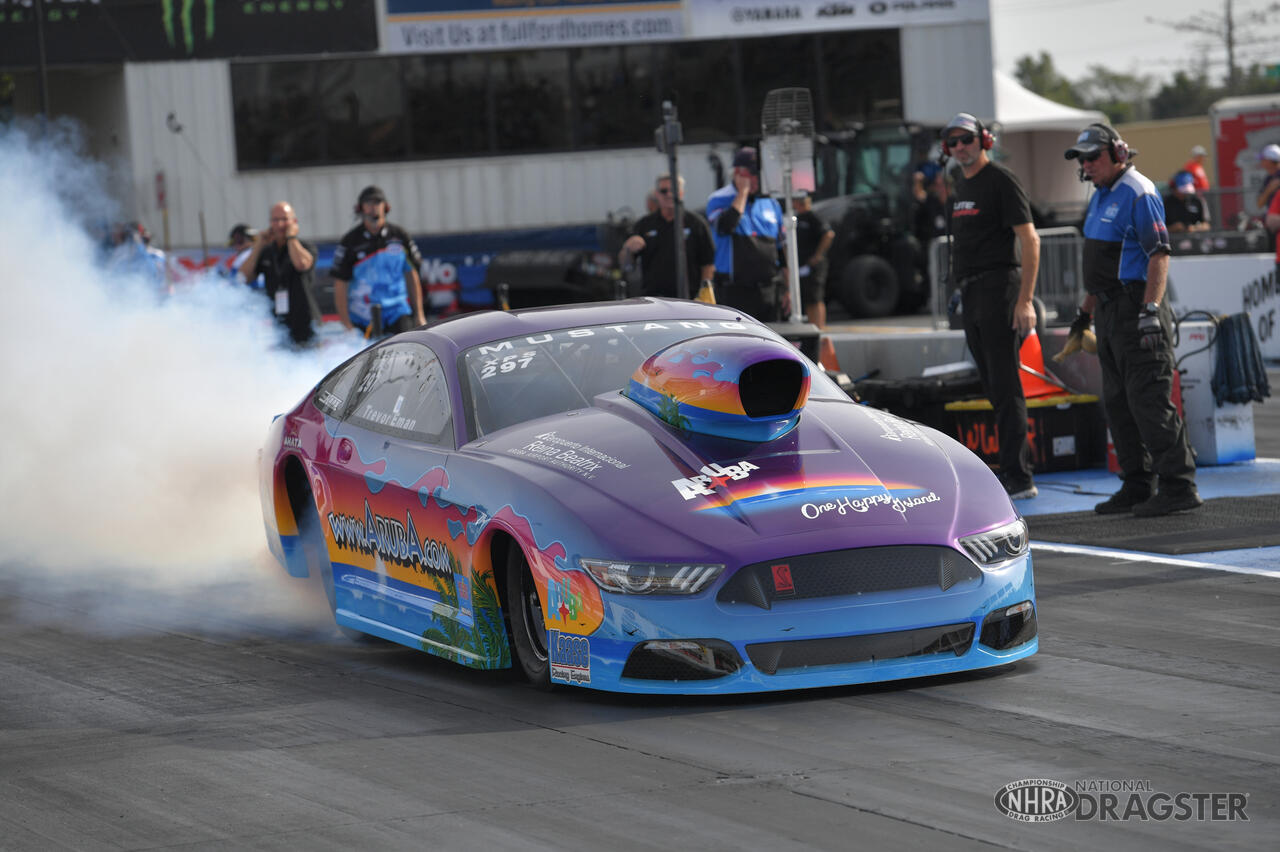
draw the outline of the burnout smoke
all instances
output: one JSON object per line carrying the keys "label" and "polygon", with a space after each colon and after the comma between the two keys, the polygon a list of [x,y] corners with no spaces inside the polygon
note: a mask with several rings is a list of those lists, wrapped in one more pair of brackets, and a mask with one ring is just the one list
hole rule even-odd
{"label": "burnout smoke", "polygon": [[50,587],[69,578],[88,596],[129,587],[177,591],[249,582],[269,569],[257,489],[256,456],[272,416],[292,406],[321,375],[357,347],[353,342],[298,354],[281,348],[281,332],[270,321],[262,294],[209,277],[183,285],[167,297],[141,277],[108,273],[93,225],[121,218],[105,199],[103,168],[78,154],[73,128],[55,124],[42,139],[22,128],[0,129],[0,260],[6,279],[6,305],[0,316],[3,381],[0,387],[0,437],[5,448],[0,474],[0,545],[5,555],[0,577],[21,581],[37,578]]}

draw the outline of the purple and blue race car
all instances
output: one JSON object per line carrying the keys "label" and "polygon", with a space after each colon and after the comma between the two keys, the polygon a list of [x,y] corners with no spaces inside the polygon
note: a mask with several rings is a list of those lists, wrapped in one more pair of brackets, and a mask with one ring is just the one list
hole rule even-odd
{"label": "purple and blue race car", "polygon": [[864,683],[964,671],[1005,664],[1037,652],[1035,597],[1027,528],[997,480],[977,456],[942,433],[854,402],[790,344],[752,319],[725,307],[675,300],[640,300],[464,315],[391,338],[356,355],[328,375],[297,407],[273,421],[261,459],[261,493],[270,548],[294,577],[319,577],[340,628],[391,640],[478,668],[518,667],[536,685],[564,684],[635,693],[735,693]]}

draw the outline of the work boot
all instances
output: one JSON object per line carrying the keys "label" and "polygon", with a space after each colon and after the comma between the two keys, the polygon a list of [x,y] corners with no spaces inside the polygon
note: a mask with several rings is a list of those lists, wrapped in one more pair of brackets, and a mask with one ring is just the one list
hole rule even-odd
{"label": "work boot", "polygon": [[1151,499],[1153,490],[1150,485],[1125,481],[1120,490],[1104,501],[1095,505],[1094,511],[1099,514],[1119,514],[1131,512],[1134,507]]}
{"label": "work boot", "polygon": [[1133,514],[1138,517],[1157,517],[1180,511],[1190,510],[1200,507],[1204,502],[1194,485],[1175,488],[1162,488],[1151,498],[1133,507]]}
{"label": "work boot", "polygon": [[1038,489],[1034,484],[1030,483],[1023,486],[1013,486],[1005,485],[1006,492],[1011,500],[1021,500],[1035,498],[1038,494]]}

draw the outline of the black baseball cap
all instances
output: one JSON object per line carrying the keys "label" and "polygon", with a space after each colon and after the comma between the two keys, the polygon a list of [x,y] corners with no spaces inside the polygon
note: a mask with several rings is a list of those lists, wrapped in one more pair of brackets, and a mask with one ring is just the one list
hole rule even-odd
{"label": "black baseball cap", "polygon": [[1117,132],[1109,126],[1104,124],[1094,124],[1087,127],[1079,134],[1075,144],[1064,152],[1064,157],[1069,160],[1085,154],[1090,154],[1108,148],[1116,143],[1120,138]]}
{"label": "black baseball cap", "polygon": [[255,238],[257,234],[257,230],[244,223],[237,223],[231,230],[229,234],[228,241],[229,246],[234,245],[238,238],[243,237],[249,239]]}
{"label": "black baseball cap", "polygon": [[360,192],[357,203],[362,204],[368,201],[386,202],[387,198],[382,189],[373,185],[366,187]]}
{"label": "black baseball cap", "polygon": [[732,164],[733,168],[747,168],[752,174],[759,175],[759,170],[758,156],[756,149],[752,147],[742,147],[735,154]]}

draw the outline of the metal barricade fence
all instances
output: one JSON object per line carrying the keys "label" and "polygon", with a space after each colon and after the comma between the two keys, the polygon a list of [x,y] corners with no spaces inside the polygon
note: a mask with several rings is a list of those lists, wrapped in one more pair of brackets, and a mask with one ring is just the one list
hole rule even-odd
{"label": "metal barricade fence", "polygon": [[[1040,240],[1040,261],[1035,295],[1044,303],[1046,323],[1066,324],[1072,320],[1083,297],[1082,255],[1083,239],[1078,229],[1071,227],[1054,227],[1037,230]],[[953,327],[947,308],[954,288],[948,281],[950,237],[943,236],[934,240],[929,249],[929,261],[930,275],[933,282],[932,309],[935,328]]]}

